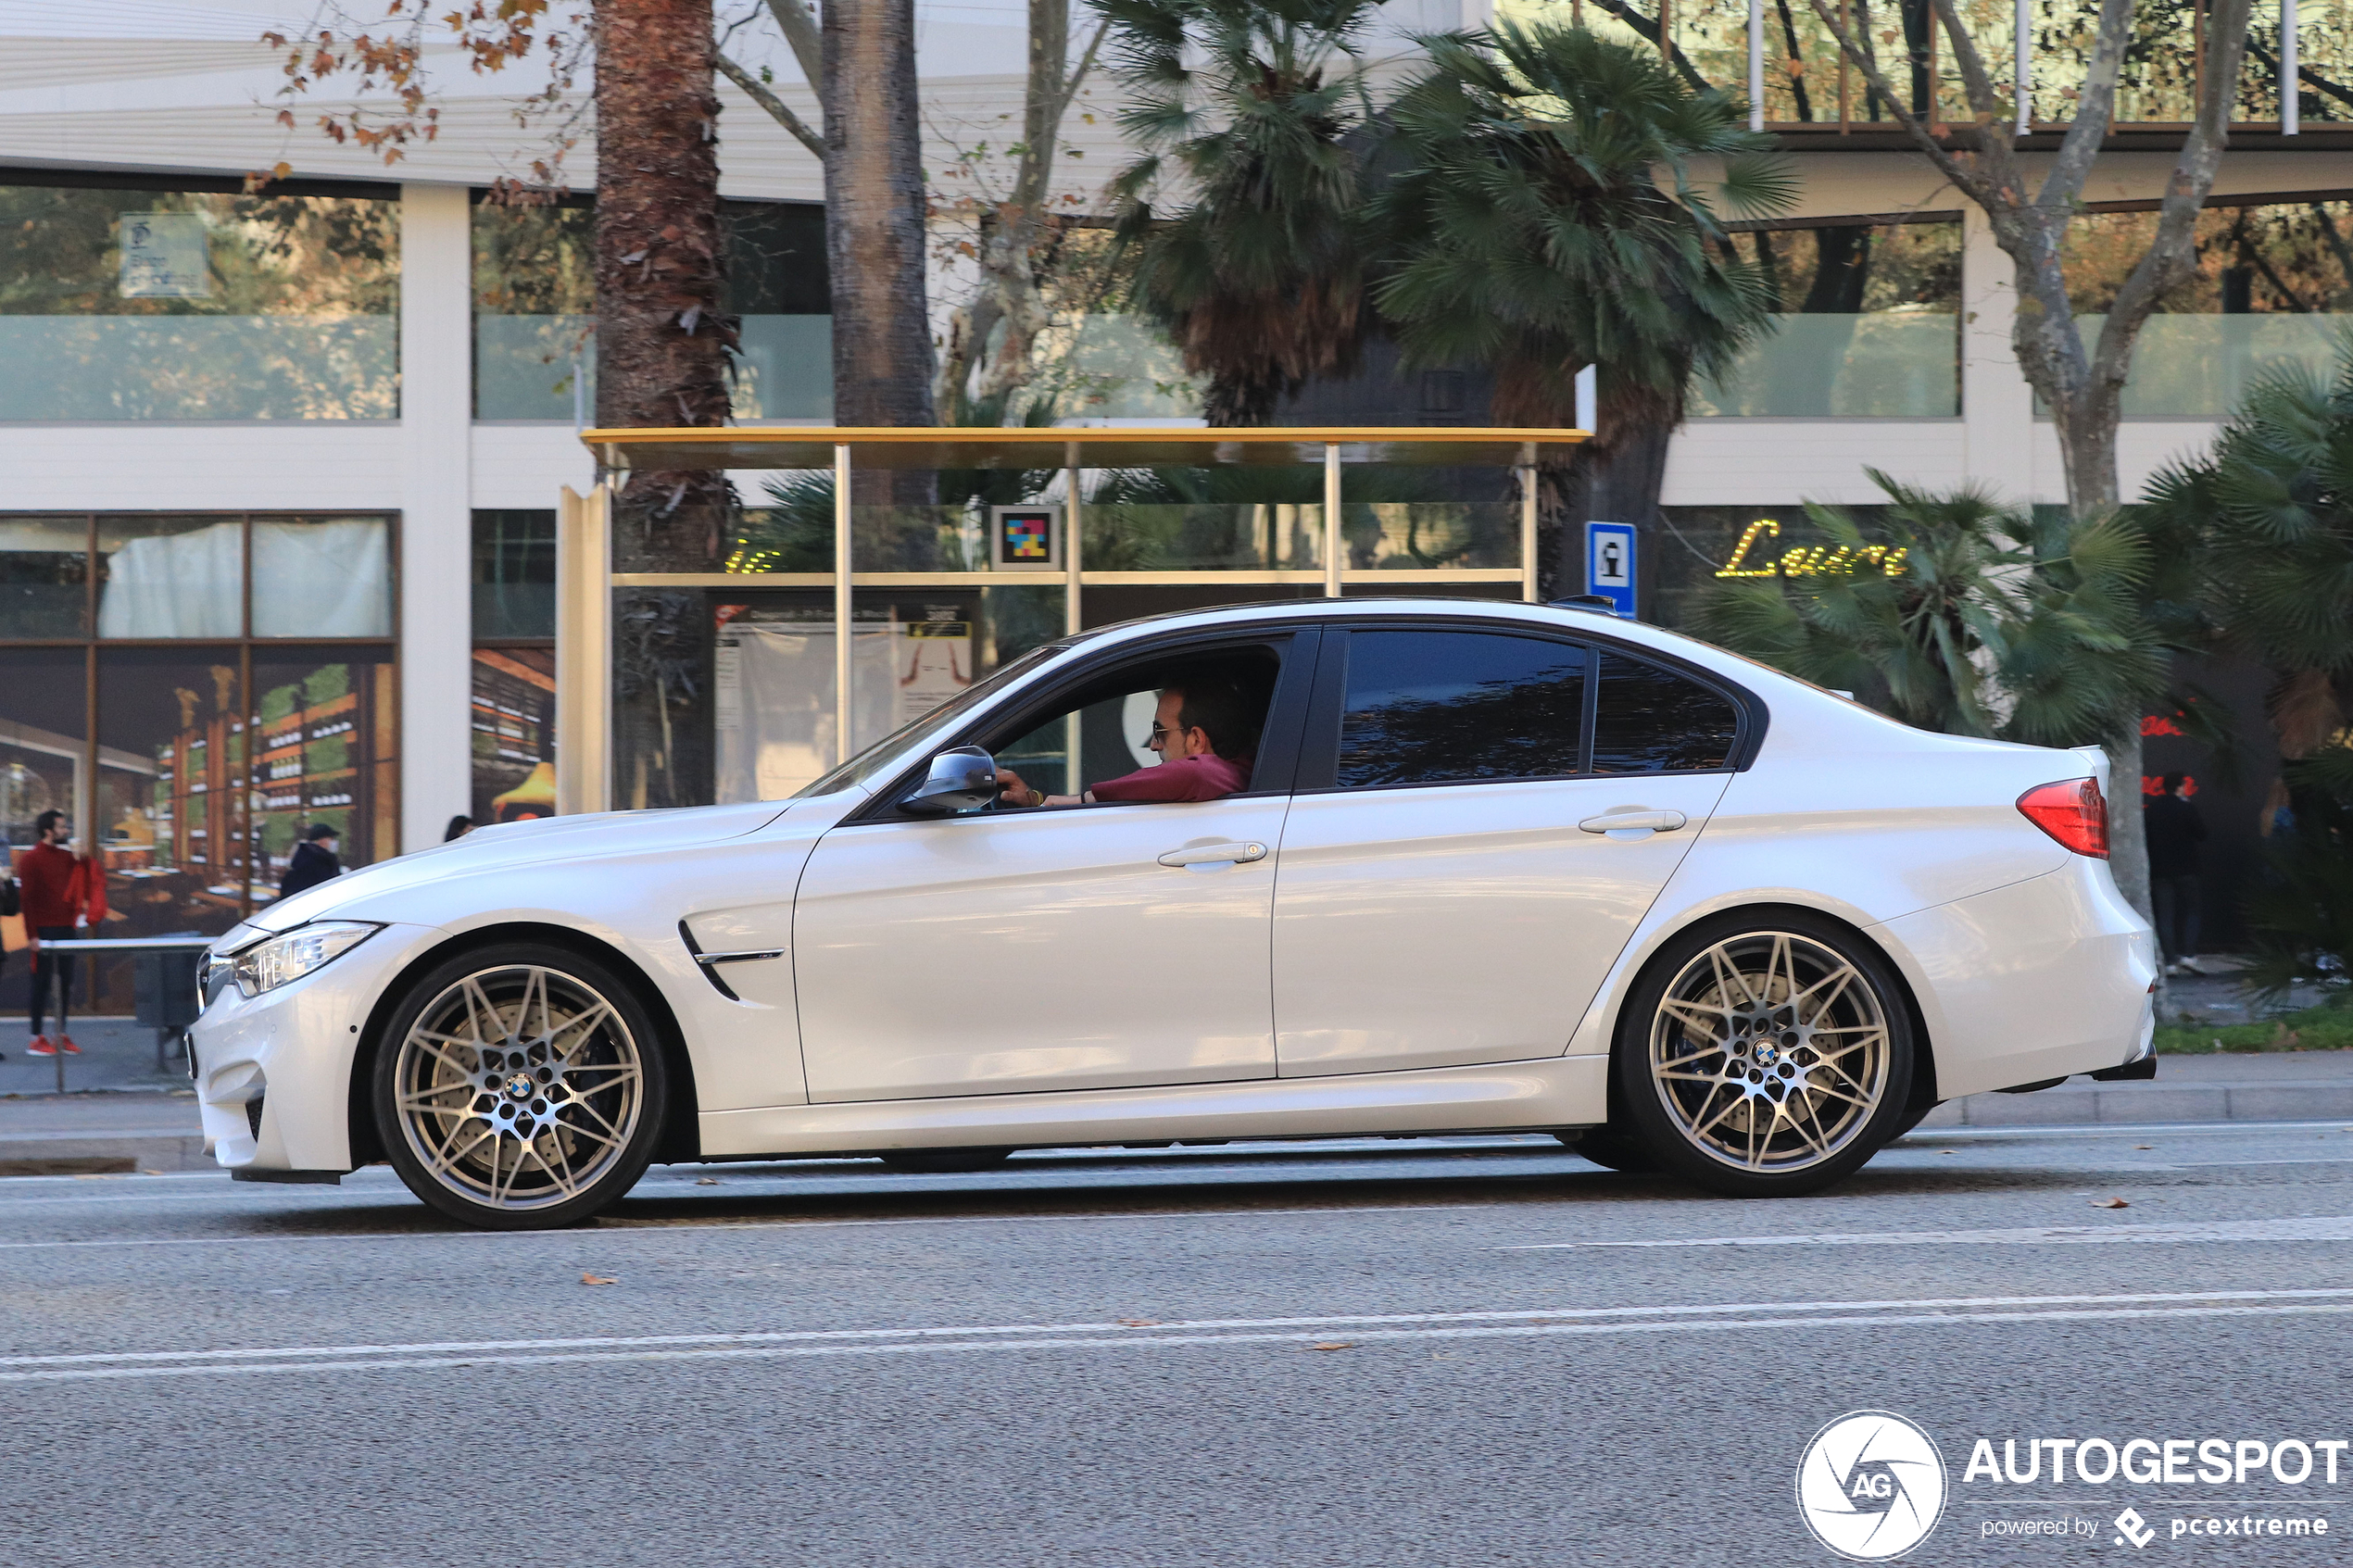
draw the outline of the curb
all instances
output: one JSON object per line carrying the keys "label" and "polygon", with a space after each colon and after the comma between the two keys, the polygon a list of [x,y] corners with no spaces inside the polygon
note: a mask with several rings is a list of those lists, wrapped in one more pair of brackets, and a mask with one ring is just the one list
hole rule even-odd
{"label": "curb", "polygon": [[2005,1126],[2182,1123],[2250,1123],[2353,1119],[2353,1085],[2341,1080],[2233,1085],[2167,1085],[2161,1081],[2116,1085],[2071,1082],[2051,1089],[2025,1095],[1989,1093],[1944,1103],[1921,1122],[1920,1126]]}
{"label": "curb", "polygon": [[169,1172],[218,1170],[218,1166],[204,1151],[204,1139],[199,1134],[173,1135],[98,1132],[66,1135],[0,1135],[0,1177],[123,1173],[136,1170]]}

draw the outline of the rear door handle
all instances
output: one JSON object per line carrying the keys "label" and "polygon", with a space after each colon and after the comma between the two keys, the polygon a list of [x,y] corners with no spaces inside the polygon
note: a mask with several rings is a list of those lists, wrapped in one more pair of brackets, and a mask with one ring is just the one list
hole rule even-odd
{"label": "rear door handle", "polygon": [[1603,814],[1583,820],[1579,825],[1582,832],[1598,834],[1633,831],[1671,832],[1685,826],[1688,820],[1683,813],[1670,809],[1625,811]]}
{"label": "rear door handle", "polygon": [[1264,843],[1228,843],[1192,847],[1170,851],[1158,856],[1158,864],[1174,868],[1228,863],[1247,863],[1261,859],[1269,852]]}

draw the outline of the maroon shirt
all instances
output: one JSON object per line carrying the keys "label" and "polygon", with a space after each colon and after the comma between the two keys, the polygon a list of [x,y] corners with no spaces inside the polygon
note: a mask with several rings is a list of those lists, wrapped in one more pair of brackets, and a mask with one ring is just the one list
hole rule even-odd
{"label": "maroon shirt", "polygon": [[68,849],[50,844],[38,844],[17,853],[14,871],[19,884],[24,922],[32,929],[73,926],[86,903],[86,878],[76,857]]}
{"label": "maroon shirt", "polygon": [[1094,785],[1091,792],[1098,800],[1158,802],[1205,801],[1234,794],[1247,787],[1252,763],[1248,759],[1228,759],[1213,754],[1169,760]]}

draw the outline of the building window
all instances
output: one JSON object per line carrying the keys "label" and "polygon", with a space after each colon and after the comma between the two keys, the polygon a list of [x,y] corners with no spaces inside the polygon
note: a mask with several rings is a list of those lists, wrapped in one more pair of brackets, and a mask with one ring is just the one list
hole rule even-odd
{"label": "building window", "polygon": [[1890,224],[1844,224],[1757,231],[1732,236],[1732,253],[1757,267],[1779,302],[1773,329],[1744,351],[1725,376],[1695,385],[1690,408],[1695,416],[1956,418],[1960,412],[1959,332],[1961,223],[1942,220]]}
{"label": "building window", "polygon": [[0,420],[35,421],[161,420],[387,420],[398,417],[398,204],[360,196],[16,183],[0,184],[0,358],[11,370],[0,383]]}
{"label": "building window", "polygon": [[[512,206],[484,199],[473,208],[474,339],[474,418],[484,420],[588,420],[594,403],[593,209],[583,203]],[[739,322],[732,409],[737,419],[826,420],[832,417],[831,323],[822,207],[805,204],[728,202],[721,211],[727,247],[724,307]]]}
{"label": "building window", "polygon": [[105,935],[217,934],[274,897],[295,842],[314,823],[334,826],[347,868],[398,853],[396,668],[391,636],[395,521],[386,515],[295,516],[80,514],[0,517],[0,828],[12,847],[29,846],[41,810],[76,812],[79,847],[102,858],[111,911]]}
{"label": "building window", "polygon": [[551,509],[485,509],[473,512],[472,681],[470,814],[477,824],[523,820],[554,813],[555,574],[556,513]]}
{"label": "building window", "polygon": [[[2137,338],[2122,404],[2125,418],[2226,418],[2262,370],[2297,365],[2325,378],[2332,372],[2337,342],[2353,314],[2353,202],[2309,200],[2249,206],[2210,206],[2197,218],[2196,272],[2165,295]],[[2080,215],[2068,225],[2063,259],[2070,298],[2088,349],[2117,291],[2151,242],[2158,219],[2156,211],[2111,211]]]}

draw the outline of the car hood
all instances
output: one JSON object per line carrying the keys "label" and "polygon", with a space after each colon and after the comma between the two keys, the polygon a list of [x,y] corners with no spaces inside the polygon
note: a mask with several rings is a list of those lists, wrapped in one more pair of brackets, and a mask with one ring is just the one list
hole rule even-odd
{"label": "car hood", "polygon": [[759,830],[790,809],[790,802],[767,801],[712,807],[558,817],[485,827],[457,840],[365,867],[256,910],[246,924],[261,930],[280,931],[333,914],[355,902],[449,877],[611,854],[682,849],[740,836]]}

